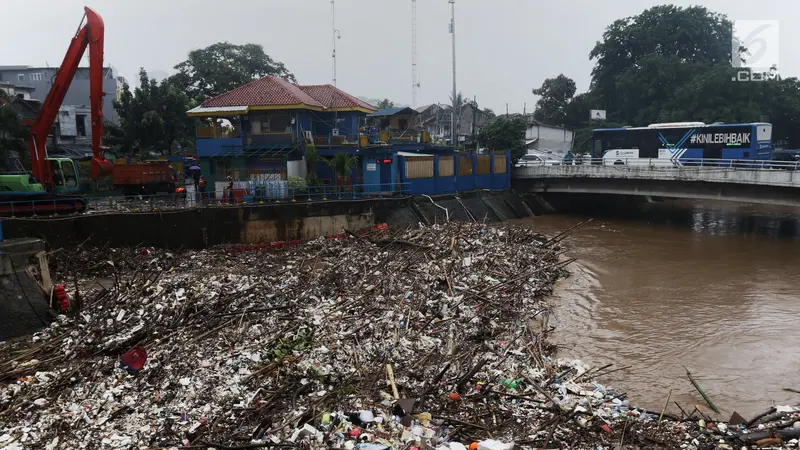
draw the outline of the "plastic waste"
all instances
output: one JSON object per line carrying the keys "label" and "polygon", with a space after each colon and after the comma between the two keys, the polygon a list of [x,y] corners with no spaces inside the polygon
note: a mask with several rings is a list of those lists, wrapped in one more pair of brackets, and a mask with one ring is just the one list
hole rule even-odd
{"label": "plastic waste", "polygon": [[388,446],[383,444],[377,443],[362,443],[355,446],[356,450],[389,450],[392,448]]}
{"label": "plastic waste", "polygon": [[369,423],[374,421],[375,417],[373,412],[368,410],[364,410],[359,412],[359,420],[364,423]]}
{"label": "plastic waste", "polygon": [[493,440],[487,440],[478,442],[477,450],[511,450],[515,447],[513,443],[504,443],[499,441]]}

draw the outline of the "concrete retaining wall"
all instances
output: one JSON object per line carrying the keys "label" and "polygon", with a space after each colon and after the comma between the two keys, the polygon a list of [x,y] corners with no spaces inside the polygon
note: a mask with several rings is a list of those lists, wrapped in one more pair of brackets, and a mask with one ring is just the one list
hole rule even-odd
{"label": "concrete retaining wall", "polygon": [[[49,219],[10,219],[3,222],[6,237],[31,237],[44,239],[51,249],[75,247],[86,241],[86,245],[117,247],[143,246],[175,249],[197,249],[220,244],[260,244],[286,240],[306,240],[321,236],[341,233],[344,228],[355,230],[386,222],[395,230],[420,223],[440,223],[446,220],[444,211],[433,205],[428,198],[419,197],[333,201],[255,206],[227,207],[214,207],[163,212],[115,213],[77,216]],[[530,211],[519,198],[509,192],[474,192],[459,195],[460,202],[451,195],[434,197],[435,202],[449,211],[451,220],[470,221],[470,214],[479,220],[486,218],[491,221],[531,216]]]}
{"label": "concrete retaining wall", "polygon": [[48,306],[48,294],[51,286],[49,271],[42,241],[33,239],[7,239],[0,243],[0,341],[30,333],[48,326],[52,318]]}

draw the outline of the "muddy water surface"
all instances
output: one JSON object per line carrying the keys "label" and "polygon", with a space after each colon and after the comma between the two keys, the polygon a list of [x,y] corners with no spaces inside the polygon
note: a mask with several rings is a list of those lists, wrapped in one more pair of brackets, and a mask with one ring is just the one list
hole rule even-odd
{"label": "muddy water surface", "polygon": [[[786,392],[782,388],[800,389],[800,220],[800,211],[726,204],[694,204],[668,210],[660,208],[635,218],[599,218],[573,235],[568,244],[581,263],[572,266],[572,276],[561,284],[556,302],[557,343],[562,347],[561,355],[578,357],[594,365],[614,364],[613,368],[632,367],[603,377],[603,382],[627,392],[633,404],[659,411],[672,388],[672,400],[691,410],[703,401],[686,379],[684,364],[725,415],[735,410],[749,418],[776,403],[800,403],[800,395]],[[544,216],[523,221],[541,232],[556,233],[584,219],[577,216]]]}

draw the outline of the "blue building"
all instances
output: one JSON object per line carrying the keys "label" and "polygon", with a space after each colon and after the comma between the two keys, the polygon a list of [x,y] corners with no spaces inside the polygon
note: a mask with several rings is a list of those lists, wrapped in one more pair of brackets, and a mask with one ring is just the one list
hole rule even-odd
{"label": "blue building", "polygon": [[306,145],[313,143],[319,149],[334,154],[340,149],[354,149],[358,147],[360,125],[366,115],[377,109],[330,85],[299,86],[276,77],[267,76],[205,101],[199,106],[187,112],[188,115],[203,119],[196,133],[196,149],[203,171],[209,182],[224,182],[227,176],[232,176],[235,180],[244,181],[257,177],[270,177],[282,179],[292,176],[306,176],[306,168],[303,158]]}
{"label": "blue building", "polygon": [[357,161],[347,179],[338,179],[324,161],[312,169],[322,185],[358,185],[362,193],[386,194],[390,193],[435,194],[476,189],[507,189],[510,185],[510,159],[507,152],[483,155],[457,154],[452,147],[434,145],[419,123],[419,113],[410,108],[394,108],[378,111],[372,106],[330,85],[300,86],[275,77],[264,77],[208,100],[186,113],[201,120],[196,137],[196,152],[210,187],[219,192],[227,184],[226,179],[230,175],[235,181],[286,180],[290,177],[307,177],[306,151],[312,145],[323,160],[344,153]]}

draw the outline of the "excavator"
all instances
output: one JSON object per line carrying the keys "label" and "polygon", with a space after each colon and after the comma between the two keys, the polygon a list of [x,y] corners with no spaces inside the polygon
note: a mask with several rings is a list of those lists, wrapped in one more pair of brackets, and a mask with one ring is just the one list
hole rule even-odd
{"label": "excavator", "polygon": [[102,106],[104,97],[103,82],[104,23],[100,15],[85,6],[85,14],[71,43],[50,90],[38,114],[31,127],[28,145],[32,166],[30,173],[24,171],[8,174],[0,174],[0,216],[18,216],[34,214],[52,214],[86,211],[86,200],[77,195],[80,186],[77,163],[69,158],[50,158],[47,153],[46,141],[85,51],[89,48],[90,70],[90,92],[92,147],[93,155],[90,164],[90,175],[92,179],[100,179],[112,174],[113,164],[105,158],[105,149],[102,145],[104,134]]}

